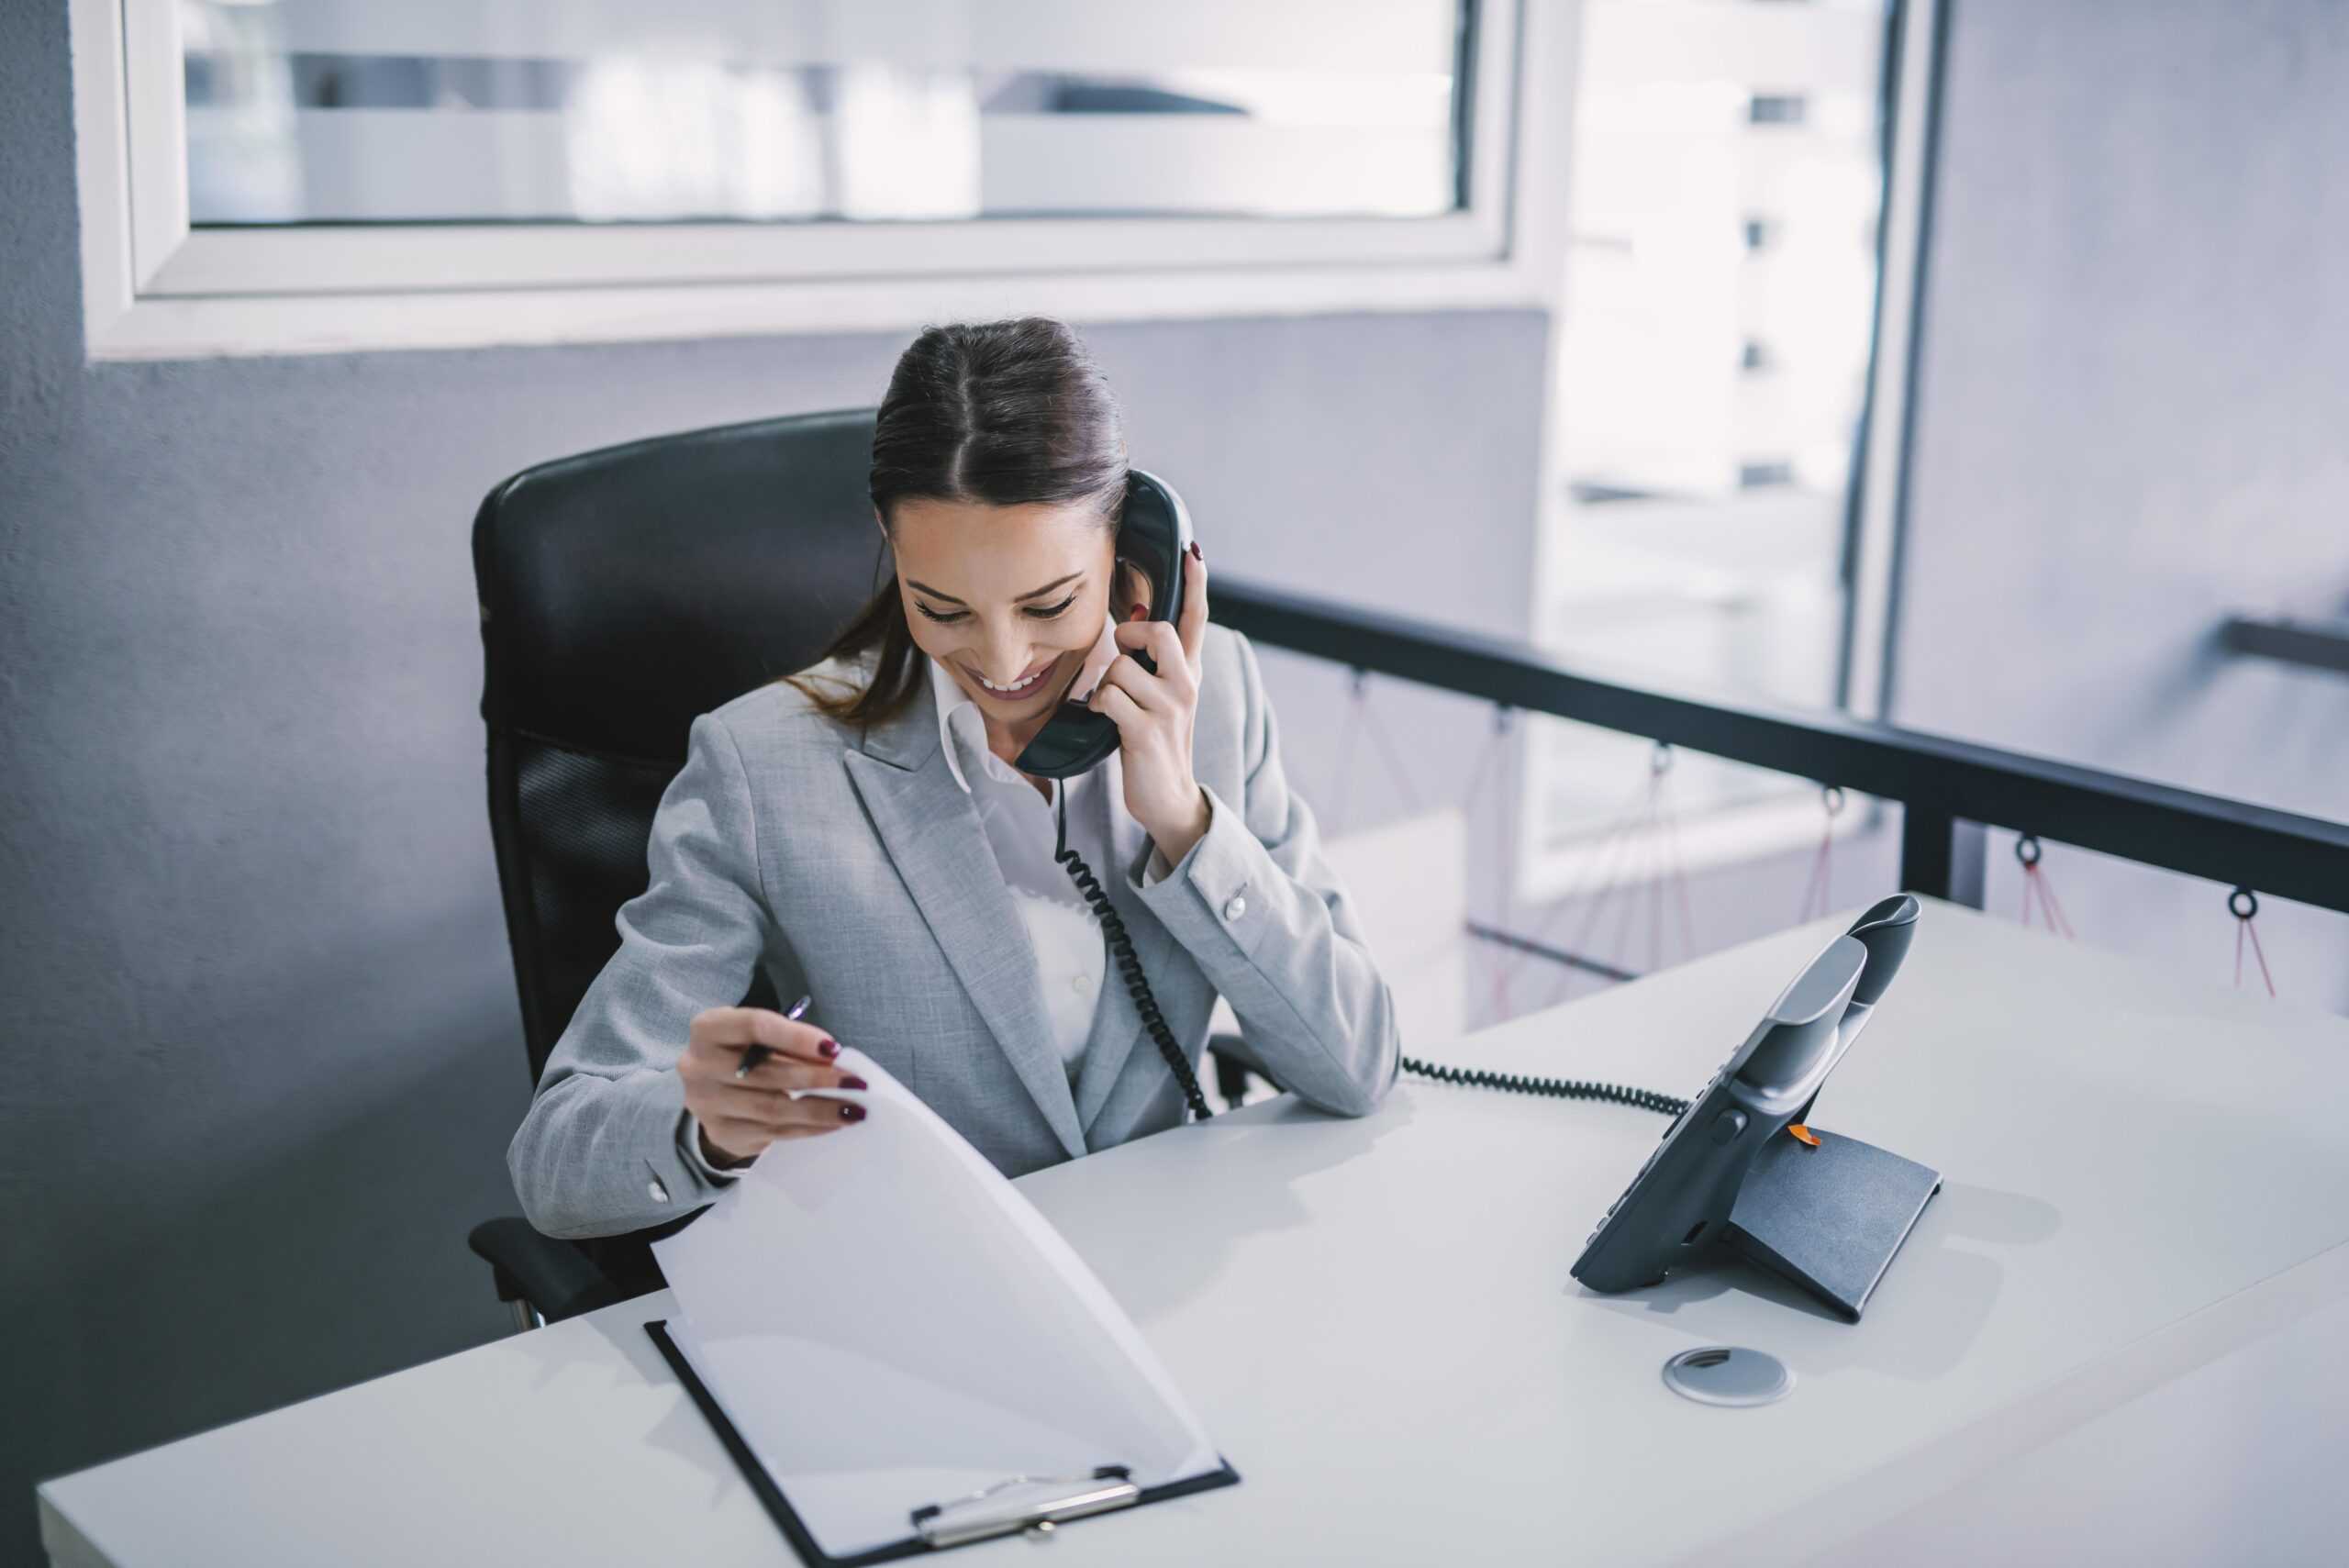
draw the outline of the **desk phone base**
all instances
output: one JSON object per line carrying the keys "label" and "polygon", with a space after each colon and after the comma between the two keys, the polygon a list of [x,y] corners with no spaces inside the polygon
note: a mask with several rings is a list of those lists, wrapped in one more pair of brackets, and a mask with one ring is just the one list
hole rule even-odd
{"label": "desk phone base", "polygon": [[1943,1180],[1939,1172],[1872,1145],[1823,1129],[1813,1129],[1820,1141],[1814,1148],[1788,1136],[1776,1137],[1755,1159],[1738,1192],[1721,1244],[1800,1285],[1850,1321],[1857,1322],[1868,1298]]}

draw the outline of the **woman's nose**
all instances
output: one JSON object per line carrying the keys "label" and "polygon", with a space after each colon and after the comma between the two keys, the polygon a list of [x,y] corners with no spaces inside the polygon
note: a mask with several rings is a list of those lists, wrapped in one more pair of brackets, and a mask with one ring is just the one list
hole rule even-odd
{"label": "woman's nose", "polygon": [[979,664],[987,680],[1000,685],[1012,684],[1041,657],[1030,643],[1024,642],[995,641],[982,651]]}

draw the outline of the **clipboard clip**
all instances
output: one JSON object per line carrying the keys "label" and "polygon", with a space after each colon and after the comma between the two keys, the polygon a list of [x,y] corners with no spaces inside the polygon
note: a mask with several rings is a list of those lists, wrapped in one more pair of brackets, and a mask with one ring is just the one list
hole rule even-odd
{"label": "clipboard clip", "polygon": [[1059,1523],[1131,1506],[1141,1498],[1141,1488],[1130,1480],[1127,1466],[1101,1466],[1085,1477],[1015,1475],[968,1495],[913,1510],[909,1520],[927,1548],[940,1549],[1022,1530],[1048,1536]]}

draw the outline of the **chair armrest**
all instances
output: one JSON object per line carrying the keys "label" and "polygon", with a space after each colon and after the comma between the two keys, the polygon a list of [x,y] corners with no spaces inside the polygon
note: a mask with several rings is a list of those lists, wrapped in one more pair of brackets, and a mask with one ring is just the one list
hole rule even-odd
{"label": "chair armrest", "polygon": [[1228,1109],[1237,1107],[1245,1097],[1251,1073],[1262,1077],[1277,1092],[1283,1092],[1283,1087],[1248,1051],[1242,1036],[1220,1031],[1210,1036],[1206,1046],[1213,1063],[1216,1089]]}
{"label": "chair armrest", "polygon": [[625,1299],[628,1295],[573,1243],[543,1235],[519,1217],[487,1220],[474,1227],[467,1239],[472,1251],[492,1265],[495,1287],[501,1301],[524,1301],[550,1323]]}

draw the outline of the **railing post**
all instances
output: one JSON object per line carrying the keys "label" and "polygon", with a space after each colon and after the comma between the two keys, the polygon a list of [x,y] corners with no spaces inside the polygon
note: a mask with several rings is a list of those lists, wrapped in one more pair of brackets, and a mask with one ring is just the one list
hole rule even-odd
{"label": "railing post", "polygon": [[1983,907],[1987,845],[1983,825],[1911,805],[1904,807],[1899,886],[1904,890],[1977,908]]}

